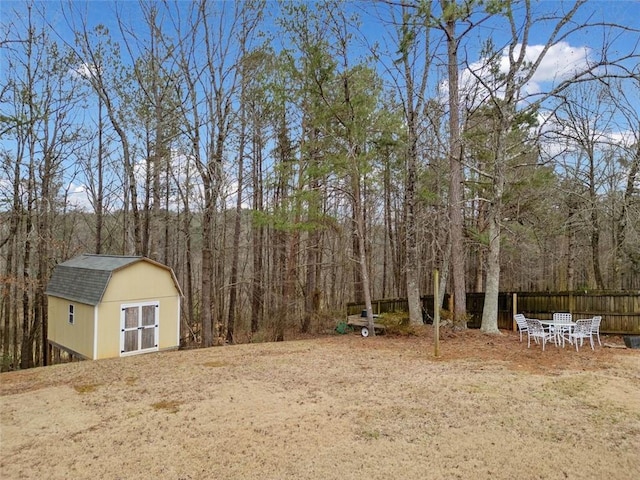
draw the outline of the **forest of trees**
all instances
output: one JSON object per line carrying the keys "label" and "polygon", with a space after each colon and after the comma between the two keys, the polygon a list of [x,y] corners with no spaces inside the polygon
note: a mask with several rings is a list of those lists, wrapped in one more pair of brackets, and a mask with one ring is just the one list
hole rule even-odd
{"label": "forest of trees", "polygon": [[277,1],[144,1],[132,2],[87,2],[3,2],[0,39],[0,324],[2,368],[25,368],[46,363],[46,288],[53,266],[81,253],[143,255],[172,267],[184,292],[182,327],[184,343],[208,346],[239,342],[283,339],[288,332],[315,333],[343,314],[346,302],[395,297],[409,298],[410,322],[421,322],[420,296],[432,291],[432,270],[441,271],[441,292],[455,293],[455,324],[462,329],[466,323],[465,291],[486,292],[482,331],[497,332],[497,291],[640,289],[640,57],[637,16],[623,14],[626,2],[619,2],[616,24],[586,1],[482,0]]}

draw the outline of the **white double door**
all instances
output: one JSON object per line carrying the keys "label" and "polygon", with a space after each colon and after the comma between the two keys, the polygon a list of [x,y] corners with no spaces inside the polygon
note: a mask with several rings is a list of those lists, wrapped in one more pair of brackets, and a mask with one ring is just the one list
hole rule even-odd
{"label": "white double door", "polygon": [[121,306],[121,332],[120,347],[121,355],[140,353],[147,351],[153,351],[158,349],[159,315],[159,302],[146,302],[134,304],[125,304]]}

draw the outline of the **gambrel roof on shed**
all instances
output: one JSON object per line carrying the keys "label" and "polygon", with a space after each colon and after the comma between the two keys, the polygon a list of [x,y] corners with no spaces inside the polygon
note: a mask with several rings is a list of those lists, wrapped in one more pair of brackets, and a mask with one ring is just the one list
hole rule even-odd
{"label": "gambrel roof on shed", "polygon": [[177,290],[182,295],[181,291],[173,272],[169,267],[141,256],[120,256],[106,255],[84,254],[57,265],[54,269],[46,291],[47,295],[53,296],[94,306],[100,303],[113,273],[121,269],[138,262],[147,262],[169,271]]}

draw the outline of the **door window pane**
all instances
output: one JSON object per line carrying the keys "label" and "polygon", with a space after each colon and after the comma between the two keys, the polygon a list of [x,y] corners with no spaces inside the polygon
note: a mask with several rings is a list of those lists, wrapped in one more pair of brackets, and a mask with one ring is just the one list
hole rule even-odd
{"label": "door window pane", "polygon": [[148,326],[155,325],[155,319],[156,305],[143,305],[142,308],[142,326]]}
{"label": "door window pane", "polygon": [[124,329],[133,328],[137,328],[139,324],[138,323],[138,307],[129,307],[125,309],[125,322]]}
{"label": "door window pane", "polygon": [[134,330],[129,330],[124,332],[124,351],[127,352],[138,350],[138,330],[136,329]]}
{"label": "door window pane", "polygon": [[142,334],[141,343],[142,341],[141,349],[146,349],[155,347],[155,327],[149,327],[142,330]]}

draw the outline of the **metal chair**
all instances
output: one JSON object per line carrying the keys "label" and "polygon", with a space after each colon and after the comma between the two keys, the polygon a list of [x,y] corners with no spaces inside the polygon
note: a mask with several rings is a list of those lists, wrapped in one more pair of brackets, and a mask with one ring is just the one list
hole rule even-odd
{"label": "metal chair", "polygon": [[600,338],[600,326],[602,318],[601,316],[594,316],[592,320],[591,329],[592,335],[596,336],[599,344],[601,347],[602,345]]}
{"label": "metal chair", "polygon": [[528,330],[528,348],[530,348],[530,341],[532,337],[536,340],[542,340],[542,349],[544,352],[545,348],[546,342],[552,339],[556,340],[555,339],[555,334],[549,331],[545,330],[542,324],[539,320],[535,319],[526,319]]}
{"label": "metal chair", "polygon": [[592,325],[593,319],[580,319],[582,320],[577,320],[572,330],[569,334],[569,338],[570,342],[575,343],[576,351],[578,351],[578,339],[580,342],[581,347],[584,343],[584,339],[589,338],[592,350],[594,350],[594,345],[592,333]]}
{"label": "metal chair", "polygon": [[515,314],[514,316],[520,336],[520,341],[522,342],[523,331],[524,333],[525,331],[528,335],[528,329],[527,320],[523,314]]}
{"label": "metal chair", "polygon": [[564,326],[561,324],[571,324],[573,318],[571,313],[562,312],[560,313],[553,313],[553,319],[554,325],[550,326],[550,331],[554,333],[557,339],[557,344],[560,340],[564,348],[564,342],[571,330],[571,326],[569,325]]}

